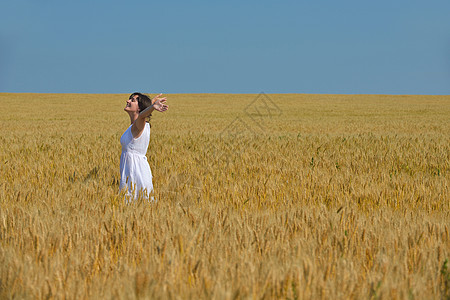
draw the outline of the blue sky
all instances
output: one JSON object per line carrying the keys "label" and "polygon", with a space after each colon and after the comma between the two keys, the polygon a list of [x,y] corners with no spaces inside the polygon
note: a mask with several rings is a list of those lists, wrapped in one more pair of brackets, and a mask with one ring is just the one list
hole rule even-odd
{"label": "blue sky", "polygon": [[450,0],[408,1],[324,1],[155,1],[113,0],[109,1],[2,0],[0,4],[0,92],[77,93],[129,93],[135,91],[173,93],[260,93],[403,94],[450,95]]}

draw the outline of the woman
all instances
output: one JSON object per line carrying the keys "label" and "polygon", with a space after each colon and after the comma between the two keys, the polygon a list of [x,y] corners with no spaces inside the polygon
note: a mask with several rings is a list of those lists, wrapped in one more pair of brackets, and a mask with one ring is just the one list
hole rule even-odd
{"label": "woman", "polygon": [[146,154],[150,138],[150,126],[147,120],[151,115],[154,110],[161,112],[167,111],[168,107],[166,103],[167,99],[160,94],[151,100],[148,96],[140,93],[133,93],[130,96],[124,109],[129,115],[131,124],[121,137],[120,142],[122,146],[122,150],[120,162],[120,189],[123,190],[126,188],[126,201],[136,200],[140,194],[147,200],[150,193],[153,189],[151,169],[147,161]]}

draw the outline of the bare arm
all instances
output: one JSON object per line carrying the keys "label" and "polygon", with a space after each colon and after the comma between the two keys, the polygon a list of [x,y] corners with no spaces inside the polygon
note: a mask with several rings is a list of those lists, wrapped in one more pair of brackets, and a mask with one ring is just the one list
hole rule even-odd
{"label": "bare arm", "polygon": [[168,109],[168,105],[166,103],[167,99],[166,97],[162,97],[161,98],[162,94],[159,94],[159,95],[152,99],[153,104],[144,110],[140,112],[138,117],[133,124],[131,130],[132,134],[134,138],[138,138],[142,133],[145,127],[145,121],[147,117],[149,117],[154,110],[161,112],[163,112],[167,110]]}

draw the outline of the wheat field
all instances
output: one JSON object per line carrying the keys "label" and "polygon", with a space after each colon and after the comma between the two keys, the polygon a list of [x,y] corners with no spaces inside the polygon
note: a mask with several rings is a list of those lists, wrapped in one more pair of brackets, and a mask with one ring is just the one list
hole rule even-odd
{"label": "wheat field", "polygon": [[118,190],[120,147],[119,138],[130,123],[128,115],[122,110],[129,95],[59,94],[1,94],[0,101],[0,299],[352,299],[450,299],[450,192],[450,96],[327,95],[285,94],[280,95],[194,94],[168,94],[169,112],[153,114],[148,158],[153,174],[155,204],[142,201],[127,205]]}

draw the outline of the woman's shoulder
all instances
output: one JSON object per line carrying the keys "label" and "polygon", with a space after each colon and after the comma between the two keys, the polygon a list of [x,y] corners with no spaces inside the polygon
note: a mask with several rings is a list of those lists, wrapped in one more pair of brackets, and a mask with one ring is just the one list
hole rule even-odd
{"label": "woman's shoulder", "polygon": [[145,125],[144,131],[148,133],[149,136],[150,134],[151,126],[147,121]]}

